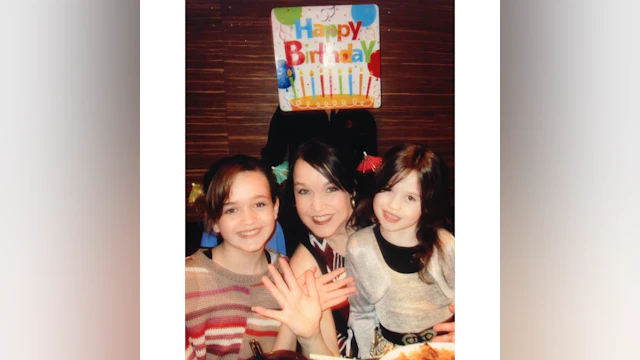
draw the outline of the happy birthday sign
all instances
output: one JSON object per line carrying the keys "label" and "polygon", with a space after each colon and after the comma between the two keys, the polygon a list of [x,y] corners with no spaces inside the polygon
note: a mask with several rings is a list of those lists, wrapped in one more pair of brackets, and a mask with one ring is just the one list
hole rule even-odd
{"label": "happy birthday sign", "polygon": [[348,5],[275,8],[271,13],[274,48],[280,107],[284,111],[296,111],[333,109],[378,108],[381,104],[379,12],[378,6],[373,4],[366,5]]}

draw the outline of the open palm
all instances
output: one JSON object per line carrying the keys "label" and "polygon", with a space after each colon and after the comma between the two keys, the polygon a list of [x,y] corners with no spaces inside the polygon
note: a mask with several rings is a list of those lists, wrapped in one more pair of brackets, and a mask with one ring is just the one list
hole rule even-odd
{"label": "open palm", "polygon": [[299,283],[296,279],[286,260],[280,258],[280,264],[284,275],[284,279],[273,265],[268,265],[268,270],[273,279],[273,283],[266,275],[262,279],[263,283],[268,290],[281,307],[281,310],[266,309],[260,306],[252,308],[254,311],[263,316],[277,320],[286,325],[297,336],[305,338],[309,338],[320,331],[320,320],[322,313],[322,308],[316,285],[315,278],[312,271],[308,270],[304,273],[304,282]]}

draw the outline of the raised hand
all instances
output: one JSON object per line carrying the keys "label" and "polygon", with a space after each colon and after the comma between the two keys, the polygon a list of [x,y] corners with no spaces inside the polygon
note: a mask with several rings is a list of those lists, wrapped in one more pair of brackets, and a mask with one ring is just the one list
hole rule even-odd
{"label": "raised hand", "polygon": [[[322,308],[313,271],[308,270],[303,274],[304,280],[299,283],[296,279],[286,260],[279,258],[280,266],[284,275],[284,279],[273,265],[268,265],[268,270],[274,281],[272,282],[267,276],[262,276],[262,282],[281,307],[281,310],[266,309],[260,306],[253,307],[252,310],[263,316],[277,320],[286,325],[296,336],[307,338],[318,335],[320,331],[320,320],[322,312]],[[312,287],[307,285],[312,283]]]}
{"label": "raised hand", "polygon": [[[450,322],[446,322],[435,325],[433,328],[437,333],[445,332],[445,334],[435,336],[430,340],[433,342],[455,342],[455,320]],[[448,306],[450,311],[455,314],[455,306],[456,305],[452,304]]]}
{"label": "raised hand", "polygon": [[347,300],[348,296],[356,292],[356,286],[347,286],[354,282],[354,277],[349,277],[336,281],[332,281],[346,271],[344,268],[340,268],[316,278],[315,279],[322,310],[325,310],[342,303]]}

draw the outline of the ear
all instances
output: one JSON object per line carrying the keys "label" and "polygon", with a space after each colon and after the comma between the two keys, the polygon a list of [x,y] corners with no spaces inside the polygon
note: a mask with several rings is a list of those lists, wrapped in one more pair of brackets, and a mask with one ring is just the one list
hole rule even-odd
{"label": "ear", "polygon": [[212,226],[213,231],[217,233],[215,234],[220,234],[220,228],[218,224],[219,223],[213,223]]}
{"label": "ear", "polygon": [[274,217],[277,221],[279,210],[279,199],[277,196],[274,205]]}

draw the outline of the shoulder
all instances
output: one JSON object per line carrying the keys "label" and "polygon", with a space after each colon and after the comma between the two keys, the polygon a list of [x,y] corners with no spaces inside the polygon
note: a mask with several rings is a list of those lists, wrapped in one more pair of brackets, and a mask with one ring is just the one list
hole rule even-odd
{"label": "shoulder", "polygon": [[292,256],[290,260],[290,265],[295,275],[298,276],[311,267],[314,266],[318,267],[318,264],[313,256],[307,248],[303,245],[299,244]]}
{"label": "shoulder", "polygon": [[445,229],[441,228],[442,229],[439,229],[437,234],[440,242],[444,251],[447,253],[453,253],[455,250],[455,241],[454,237],[450,232]]}
{"label": "shoulder", "polygon": [[443,228],[439,228],[437,233],[439,240],[444,244],[454,244],[454,236],[447,230]]}
{"label": "shoulder", "polygon": [[202,249],[199,249],[199,250],[185,258],[185,267],[186,269],[194,267],[199,266],[200,258],[203,254],[202,253]]}
{"label": "shoulder", "polygon": [[356,252],[372,249],[371,244],[375,242],[375,236],[373,232],[373,227],[376,225],[373,225],[357,231],[350,236],[347,242],[347,253],[351,253]]}

